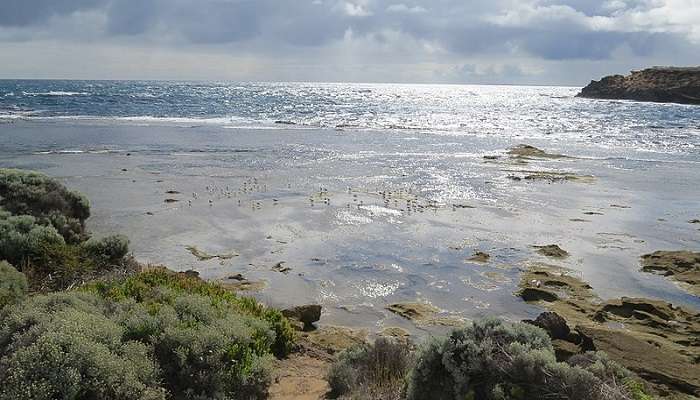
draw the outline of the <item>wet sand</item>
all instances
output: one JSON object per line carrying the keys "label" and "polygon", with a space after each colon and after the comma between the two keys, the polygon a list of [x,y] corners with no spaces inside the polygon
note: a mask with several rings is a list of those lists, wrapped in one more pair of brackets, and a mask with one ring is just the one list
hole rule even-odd
{"label": "wet sand", "polygon": [[[659,250],[697,250],[700,246],[700,230],[688,221],[700,217],[697,154],[676,155],[597,147],[582,140],[564,140],[506,136],[446,136],[409,132],[393,132],[298,129],[228,129],[212,126],[141,126],[110,124],[20,122],[0,125],[0,166],[34,169],[62,179],[70,187],[84,192],[92,201],[90,229],[101,235],[119,231],[131,237],[133,253],[142,261],[165,264],[176,270],[196,270],[205,278],[234,284],[242,278],[253,283],[250,294],[277,307],[319,302],[324,308],[321,324],[369,328],[372,333],[394,325],[415,332],[435,332],[448,328],[418,325],[386,308],[393,303],[427,303],[439,310],[435,317],[465,319],[489,313],[513,319],[532,318],[542,309],[515,296],[521,272],[533,263],[551,263],[577,271],[603,300],[625,296],[661,299],[698,310],[700,301],[665,278],[641,272],[640,256]],[[523,143],[563,157],[524,156],[507,152]],[[569,255],[555,259],[539,252],[536,246],[557,245]],[[488,253],[488,259],[471,259],[478,252]]]}

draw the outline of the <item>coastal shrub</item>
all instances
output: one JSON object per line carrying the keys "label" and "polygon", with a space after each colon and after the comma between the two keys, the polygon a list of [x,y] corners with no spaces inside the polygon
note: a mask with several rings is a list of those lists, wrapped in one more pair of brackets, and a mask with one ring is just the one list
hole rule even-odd
{"label": "coastal shrub", "polygon": [[0,400],[33,399],[146,399],[153,400],[166,398],[166,394],[159,384],[159,371],[152,359],[150,347],[143,343],[123,339],[123,328],[108,317],[106,304],[100,299],[87,293],[56,293],[31,297],[19,304],[4,308],[0,313]]}
{"label": "coastal shrub", "polygon": [[53,226],[64,238],[68,243],[79,243],[88,237],[85,231],[85,221],[90,215],[89,202],[86,197],[77,192],[68,190],[63,184],[45,175],[36,172],[11,169],[0,169],[0,206],[14,215],[29,215],[35,217],[40,224]]}
{"label": "coastal shrub", "polygon": [[40,224],[35,217],[28,215],[15,216],[4,210],[0,210],[0,260],[5,260],[21,268],[34,288],[62,289],[85,277],[91,277],[94,273],[108,270],[125,263],[128,250],[128,239],[120,235],[109,236],[99,240],[91,239],[78,245],[67,243],[63,237],[53,226]]}
{"label": "coastal shrub", "polygon": [[82,244],[83,248],[89,256],[99,264],[105,265],[111,263],[118,263],[125,257],[126,257],[129,251],[129,242],[128,238],[122,235],[112,235],[99,239],[91,238]]}
{"label": "coastal shrub", "polygon": [[418,353],[416,364],[408,376],[407,398],[413,400],[425,399],[448,400],[458,399],[493,400],[520,400],[540,398],[568,400],[585,400],[633,399],[632,375],[626,370],[601,354],[592,353],[572,358],[569,363],[560,363],[556,361],[549,337],[539,328],[523,323],[508,323],[495,319],[483,319],[461,329],[454,330],[447,338],[430,340]]}
{"label": "coastal shrub", "polygon": [[273,354],[279,357],[289,354],[293,347],[295,334],[291,325],[279,310],[267,307],[259,303],[254,299],[239,296],[217,284],[203,281],[199,278],[179,273],[175,273],[164,268],[152,268],[152,269],[121,280],[99,281],[85,286],[82,290],[90,291],[110,299],[117,301],[131,300],[144,303],[155,304],[163,303],[172,304],[173,298],[185,294],[199,295],[207,298],[212,305],[225,308],[228,312],[241,314],[265,321],[274,333],[274,339],[270,346]]}
{"label": "coastal shrub", "polygon": [[[244,400],[265,398],[270,381],[270,363],[277,338],[271,323],[248,312],[222,297],[211,296],[199,285],[148,285],[143,282],[156,279],[147,273],[144,279],[124,278],[119,281],[92,285],[81,290],[34,296],[0,310],[0,400],[11,399],[240,399]],[[103,291],[108,286],[115,290]],[[125,295],[139,292],[138,296]]]}
{"label": "coastal shrub", "polygon": [[406,375],[412,363],[411,351],[408,344],[384,338],[380,338],[372,344],[365,344],[351,348],[341,353],[331,367],[328,374],[328,380],[333,396],[347,398],[360,399],[393,400],[402,398]]}
{"label": "coastal shrub", "polygon": [[25,275],[15,269],[13,266],[6,262],[0,260],[0,310],[7,305],[15,303],[25,297],[28,289],[28,284]]}
{"label": "coastal shrub", "polygon": [[7,212],[0,210],[0,259],[4,259],[14,265],[22,265],[33,258],[41,256],[42,246],[53,245],[65,245],[64,238],[57,232],[55,228],[38,224],[35,217],[26,215],[18,216],[14,216]]}

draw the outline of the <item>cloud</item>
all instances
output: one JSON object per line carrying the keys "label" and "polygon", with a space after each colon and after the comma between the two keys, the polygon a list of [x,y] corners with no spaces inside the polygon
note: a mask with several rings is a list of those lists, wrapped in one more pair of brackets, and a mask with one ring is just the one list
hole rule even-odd
{"label": "cloud", "polygon": [[421,6],[408,6],[404,4],[400,3],[398,4],[393,4],[387,7],[386,11],[390,13],[403,13],[414,14],[423,13],[427,12],[427,9]]}
{"label": "cloud", "polygon": [[[123,52],[138,48],[170,55],[183,54],[183,59],[205,52],[212,58],[256,60],[255,65],[265,65],[272,60],[277,63],[276,71],[288,70],[278,76],[301,75],[299,66],[315,71],[315,76],[375,80],[393,76],[452,81],[484,80],[479,71],[508,81],[546,79],[558,64],[571,69],[570,78],[562,77],[561,81],[583,80],[582,71],[569,67],[575,63],[594,61],[618,69],[656,63],[672,64],[695,59],[700,49],[700,3],[696,0],[475,0],[467,2],[460,0],[38,0],[3,0],[0,4],[0,43],[46,43],[92,51],[117,47]],[[50,76],[51,62],[43,67]],[[0,66],[0,75],[11,66]],[[41,56],[28,54],[39,62]],[[173,70],[184,67],[171,64]]]}

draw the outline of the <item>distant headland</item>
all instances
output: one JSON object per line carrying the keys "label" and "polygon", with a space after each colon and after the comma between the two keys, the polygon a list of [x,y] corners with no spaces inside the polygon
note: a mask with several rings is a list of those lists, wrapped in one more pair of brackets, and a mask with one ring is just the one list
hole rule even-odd
{"label": "distant headland", "polygon": [[577,97],[604,99],[619,99],[654,102],[664,102],[688,104],[700,104],[700,67],[654,67],[632,72],[629,76],[615,75],[605,77],[598,81],[593,81],[580,92]]}

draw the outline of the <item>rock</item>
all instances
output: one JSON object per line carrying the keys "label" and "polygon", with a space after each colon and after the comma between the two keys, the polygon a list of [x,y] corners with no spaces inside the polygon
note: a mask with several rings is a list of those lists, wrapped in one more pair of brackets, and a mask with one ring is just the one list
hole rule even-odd
{"label": "rock", "polygon": [[545,330],[552,339],[556,339],[567,340],[569,337],[570,329],[565,320],[561,316],[554,312],[543,312],[533,321],[523,321],[541,328]]}
{"label": "rock", "polygon": [[387,327],[377,334],[381,337],[389,338],[405,343],[411,343],[411,334],[403,328],[397,327]]}
{"label": "rock", "polygon": [[700,392],[700,365],[691,362],[677,353],[647,342],[620,330],[611,330],[588,326],[578,326],[576,329],[583,338],[583,343],[594,350],[606,352],[610,358],[620,363],[646,380],[667,390],[698,396]]}
{"label": "rock", "polygon": [[630,318],[645,319],[648,315],[652,315],[664,321],[673,320],[675,312],[672,305],[668,303],[656,300],[637,298],[631,298],[623,297],[619,300],[606,302],[602,307],[600,311],[614,314],[623,318]]}
{"label": "rock", "polygon": [[473,256],[467,259],[467,261],[474,262],[483,263],[487,263],[490,259],[490,255],[487,253],[479,251],[476,251]]}
{"label": "rock", "polygon": [[533,146],[525,144],[521,144],[509,150],[508,153],[511,156],[522,158],[550,158],[554,159],[559,158],[564,158],[565,156],[558,154],[551,154]]}
{"label": "rock", "polygon": [[218,258],[220,260],[228,260],[238,256],[239,255],[235,253],[221,254],[209,254],[201,250],[195,246],[185,246],[186,250],[187,250],[200,261],[206,261]]}
{"label": "rock", "polygon": [[242,274],[239,273],[228,277],[229,280],[244,281],[245,281],[245,279]]}
{"label": "rock", "polygon": [[593,81],[580,92],[577,97],[604,99],[620,99],[657,102],[668,102],[688,104],[700,104],[700,67],[683,68],[669,67],[655,67],[633,72],[627,76],[617,75],[607,76],[598,81]]}
{"label": "rock", "polygon": [[386,307],[387,310],[420,325],[443,326],[453,326],[451,327],[462,326],[464,323],[464,319],[454,316],[436,316],[441,310],[430,304],[418,302],[409,302],[407,303],[395,303]]}
{"label": "rock", "polygon": [[552,345],[554,349],[556,359],[560,362],[564,362],[573,356],[581,352],[581,348],[576,344],[566,340],[556,339],[552,341]]}
{"label": "rock", "polygon": [[656,251],[656,252],[642,256],[641,261],[642,271],[652,273],[660,274],[682,283],[681,284],[687,291],[696,296],[700,296],[700,252],[682,251]]}
{"label": "rock", "polygon": [[569,256],[568,252],[562,249],[556,244],[540,246],[532,246],[537,249],[537,253],[545,256],[555,258],[565,258]]}
{"label": "rock", "polygon": [[303,329],[306,331],[314,330],[315,328],[313,324],[320,320],[322,309],[322,305],[303,305],[292,308],[283,310],[282,313],[286,318],[297,320],[303,323]]}
{"label": "rock", "polygon": [[[667,399],[687,399],[700,395],[700,315],[697,311],[676,306],[658,300],[635,298],[624,298],[605,301],[596,296],[589,285],[580,279],[580,273],[539,263],[530,265],[521,278],[520,288],[525,298],[533,298],[537,304],[555,312],[566,321],[567,326],[576,328],[563,339],[553,339],[552,343],[558,360],[563,361],[576,352],[603,351],[613,360],[636,373],[650,384],[652,388]],[[543,297],[557,295],[557,300],[540,302]],[[541,282],[540,287],[533,287],[532,281]]]}
{"label": "rock", "polygon": [[200,275],[199,272],[198,272],[194,270],[188,270],[180,273],[183,274],[188,277],[193,278],[199,278]]}
{"label": "rock", "polygon": [[529,302],[535,302],[540,301],[553,302],[559,299],[559,298],[556,294],[551,292],[548,290],[532,287],[527,287],[520,290],[519,295],[524,301]]}
{"label": "rock", "polygon": [[283,261],[275,264],[272,268],[272,270],[285,274],[287,274],[293,269],[290,267],[286,267],[284,266],[284,262]]}
{"label": "rock", "polygon": [[427,319],[440,310],[435,307],[426,303],[396,303],[386,306],[388,310],[405,318],[411,320],[425,320]]}

